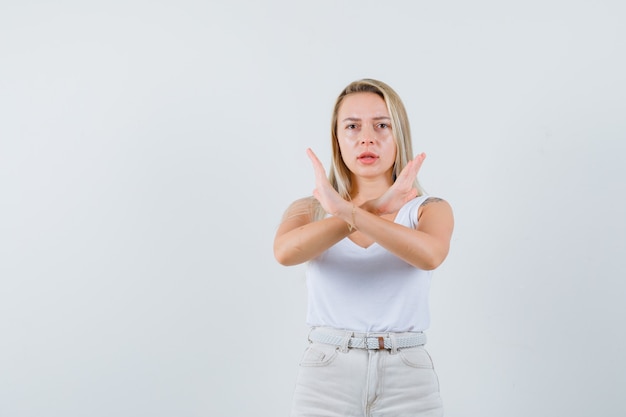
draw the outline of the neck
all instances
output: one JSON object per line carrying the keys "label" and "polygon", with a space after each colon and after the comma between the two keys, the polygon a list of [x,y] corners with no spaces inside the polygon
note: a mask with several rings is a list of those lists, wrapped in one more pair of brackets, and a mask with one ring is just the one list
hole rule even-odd
{"label": "neck", "polygon": [[382,179],[370,180],[360,178],[358,179],[353,179],[353,189],[351,194],[352,200],[356,203],[360,203],[378,198],[386,192],[392,184],[391,180]]}

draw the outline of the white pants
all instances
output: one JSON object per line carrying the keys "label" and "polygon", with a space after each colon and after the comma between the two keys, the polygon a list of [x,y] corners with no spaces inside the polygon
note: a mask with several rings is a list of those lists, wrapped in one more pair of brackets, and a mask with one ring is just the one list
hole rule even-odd
{"label": "white pants", "polygon": [[307,347],[301,361],[294,392],[291,417],[441,417],[443,413],[438,381],[431,358],[423,346],[401,349],[379,350],[351,349],[313,342]]}

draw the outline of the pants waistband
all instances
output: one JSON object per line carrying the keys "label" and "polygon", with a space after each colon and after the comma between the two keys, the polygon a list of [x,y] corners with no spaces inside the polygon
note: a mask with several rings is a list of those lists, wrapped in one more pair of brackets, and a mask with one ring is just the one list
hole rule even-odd
{"label": "pants waistband", "polygon": [[314,342],[332,345],[346,349],[350,348],[374,350],[392,350],[422,346],[426,344],[426,336],[423,332],[401,333],[378,333],[375,335],[361,334],[348,331],[342,331],[333,329],[319,328],[313,328],[309,334],[309,341]]}

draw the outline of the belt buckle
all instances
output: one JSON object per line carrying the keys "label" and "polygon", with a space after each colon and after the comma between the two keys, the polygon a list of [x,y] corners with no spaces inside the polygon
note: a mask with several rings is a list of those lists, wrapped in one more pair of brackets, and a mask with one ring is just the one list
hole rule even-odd
{"label": "belt buckle", "polygon": [[384,342],[384,338],[383,336],[379,336],[377,337],[378,343],[378,349],[376,350],[385,350]]}
{"label": "belt buckle", "polygon": [[[385,350],[385,337],[383,336],[377,336],[375,337],[366,337],[365,340],[365,345],[367,349],[374,350]],[[370,345],[370,340],[373,340],[371,339],[375,339],[378,344],[379,345]]]}

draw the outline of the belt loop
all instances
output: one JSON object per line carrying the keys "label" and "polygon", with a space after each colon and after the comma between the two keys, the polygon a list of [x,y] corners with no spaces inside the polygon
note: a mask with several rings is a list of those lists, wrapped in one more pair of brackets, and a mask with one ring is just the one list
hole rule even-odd
{"label": "belt loop", "polygon": [[392,333],[390,333],[388,334],[391,345],[390,354],[395,355],[397,352],[397,345],[396,334]]}
{"label": "belt loop", "polygon": [[311,340],[311,335],[316,329],[316,327],[312,326],[314,327],[310,327],[307,337],[309,344],[313,343],[312,338]]}
{"label": "belt loop", "polygon": [[350,339],[353,335],[353,333],[349,331],[345,331],[341,344],[338,348],[343,353],[347,353]]}

